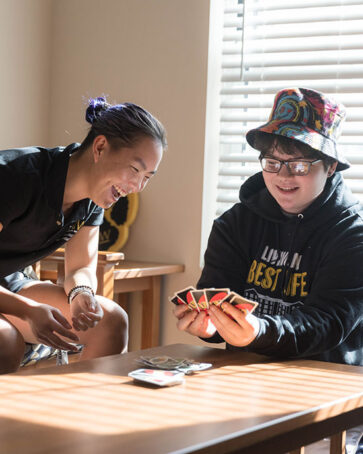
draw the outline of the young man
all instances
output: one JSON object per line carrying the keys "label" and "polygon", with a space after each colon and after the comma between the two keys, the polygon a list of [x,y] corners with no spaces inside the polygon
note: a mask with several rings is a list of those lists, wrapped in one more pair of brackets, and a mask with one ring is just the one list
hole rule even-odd
{"label": "young man", "polygon": [[197,287],[227,288],[260,303],[255,313],[246,315],[228,303],[223,303],[221,308],[212,305],[208,313],[191,311],[182,305],[173,309],[178,321],[178,328],[211,342],[226,342],[228,349],[239,349],[284,358],[307,358],[363,366],[362,330],[363,314],[363,225],[359,203],[344,183],[341,172],[349,167],[349,163],[337,149],[337,141],[345,115],[344,107],[321,93],[308,89],[290,88],[277,93],[269,122],[248,132],[246,141],[260,152],[261,172],[248,179],[240,188],[240,201],[214,222],[205,256],[205,265]]}

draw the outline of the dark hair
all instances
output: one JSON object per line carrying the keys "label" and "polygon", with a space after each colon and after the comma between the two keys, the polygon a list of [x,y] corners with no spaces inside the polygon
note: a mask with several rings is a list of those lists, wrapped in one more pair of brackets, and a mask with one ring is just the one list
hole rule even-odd
{"label": "dark hair", "polygon": [[163,125],[154,117],[148,112],[141,107],[132,103],[128,103],[113,105],[107,104],[105,97],[98,97],[89,101],[89,105],[86,111],[86,121],[90,123],[91,127],[86,137],[81,145],[81,149],[85,149],[91,145],[95,137],[99,135],[104,135],[110,143],[113,148],[132,147],[136,145],[142,138],[149,137],[160,142],[164,150],[167,146],[166,135]]}
{"label": "dark hair", "polygon": [[300,152],[305,159],[322,159],[325,170],[327,170],[329,166],[336,162],[335,159],[327,156],[321,152],[298,140],[279,135],[262,132],[255,134],[254,147],[255,148],[260,151],[259,159],[261,159],[270,153],[272,148],[278,144],[284,154],[291,155],[295,154],[296,152]]}

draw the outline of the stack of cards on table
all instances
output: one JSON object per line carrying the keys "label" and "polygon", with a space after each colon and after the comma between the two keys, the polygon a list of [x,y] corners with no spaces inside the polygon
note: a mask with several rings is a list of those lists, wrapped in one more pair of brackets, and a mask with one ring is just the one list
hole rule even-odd
{"label": "stack of cards on table", "polygon": [[168,356],[150,357],[145,357],[141,356],[137,361],[149,367],[147,368],[138,369],[129,373],[128,376],[137,381],[155,385],[162,387],[175,385],[183,383],[185,374],[190,374],[210,368],[213,365],[209,363],[201,363],[191,360],[183,358],[172,358]]}
{"label": "stack of cards on table", "polygon": [[220,306],[223,302],[227,302],[239,309],[246,312],[252,313],[258,305],[258,303],[247,299],[234,292],[232,292],[227,288],[214,288],[196,289],[193,287],[188,287],[175,293],[170,299],[171,302],[177,305],[182,304],[188,305],[189,309],[198,311],[207,310],[212,305]]}
{"label": "stack of cards on table", "polygon": [[211,363],[202,363],[192,360],[185,358],[173,358],[168,356],[148,357],[141,356],[137,361],[149,367],[158,369],[169,370],[177,370],[186,374],[191,374],[195,372],[205,370],[213,366]]}
{"label": "stack of cards on table", "polygon": [[134,380],[162,387],[175,385],[184,383],[184,373],[172,370],[160,370],[141,368],[143,369],[138,369],[129,373],[128,376],[134,379]]}

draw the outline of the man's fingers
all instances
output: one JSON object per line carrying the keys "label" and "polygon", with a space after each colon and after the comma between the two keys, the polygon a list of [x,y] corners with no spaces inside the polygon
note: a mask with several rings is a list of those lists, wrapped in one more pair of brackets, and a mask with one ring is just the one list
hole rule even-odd
{"label": "man's fingers", "polygon": [[222,308],[226,314],[230,314],[233,318],[235,320],[242,326],[243,326],[249,323],[246,321],[246,317],[248,313],[248,311],[243,310],[239,309],[228,303],[222,303]]}
{"label": "man's fingers", "polygon": [[[224,314],[220,308],[213,307],[209,310],[211,319],[222,338],[232,345],[241,346],[249,345],[256,337],[260,328],[259,320],[251,314],[247,314],[239,309],[232,306],[228,303],[223,303]],[[231,318],[226,314],[230,314]]]}
{"label": "man's fingers", "polygon": [[203,337],[211,336],[215,333],[216,329],[210,318],[205,311],[201,311],[197,316],[195,320],[191,325],[189,331],[192,334]]}
{"label": "man's fingers", "polygon": [[178,305],[174,307],[173,312],[175,316],[179,319],[183,317],[189,310],[189,309],[188,305],[184,304],[180,305]]}
{"label": "man's fingers", "polygon": [[212,306],[209,310],[210,315],[212,322],[215,326],[220,335],[224,338],[225,338],[225,334],[237,326],[235,321],[230,318],[227,314],[223,312],[223,310],[218,308],[214,306]]}
{"label": "man's fingers", "polygon": [[216,329],[209,317],[205,311],[199,313],[196,311],[189,311],[184,317],[180,318],[177,324],[178,329],[185,331],[192,335],[204,337],[210,337],[215,333]]}
{"label": "man's fingers", "polygon": [[196,318],[198,314],[198,312],[194,311],[189,311],[189,313],[186,313],[183,317],[178,320],[177,325],[178,329],[181,330],[185,331]]}

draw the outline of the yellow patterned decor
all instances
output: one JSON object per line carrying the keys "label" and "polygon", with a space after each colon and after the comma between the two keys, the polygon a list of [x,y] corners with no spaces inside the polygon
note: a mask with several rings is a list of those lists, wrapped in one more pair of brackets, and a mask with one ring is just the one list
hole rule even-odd
{"label": "yellow patterned decor", "polygon": [[133,193],[119,199],[113,206],[105,211],[103,224],[100,227],[100,231],[99,250],[120,251],[128,239],[129,229],[136,217],[138,211],[139,201],[139,197],[138,193]]}

